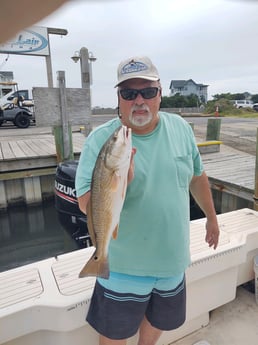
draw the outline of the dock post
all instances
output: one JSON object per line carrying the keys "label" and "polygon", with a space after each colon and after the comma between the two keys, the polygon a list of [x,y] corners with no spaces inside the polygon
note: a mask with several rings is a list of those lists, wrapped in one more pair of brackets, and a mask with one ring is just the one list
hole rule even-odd
{"label": "dock post", "polygon": [[221,119],[216,119],[210,118],[212,119],[208,119],[207,129],[206,138],[207,141],[212,140],[220,140],[220,135]]}
{"label": "dock post", "polygon": [[69,125],[67,129],[68,133],[68,137],[69,145],[68,152],[63,151],[65,150],[63,136],[63,130],[62,126],[54,126],[53,128],[53,132],[55,140],[56,151],[57,157],[57,162],[59,163],[66,160],[73,160],[74,158],[72,143],[72,129],[70,125]]}
{"label": "dock post", "polygon": [[65,71],[57,71],[58,76],[57,79],[58,79],[60,94],[60,114],[61,112],[60,125],[54,126],[53,131],[55,138],[57,157],[57,161],[59,162],[67,160],[74,159],[72,140],[72,131],[71,126],[69,122],[69,116],[67,110],[66,94],[65,77]]}
{"label": "dock post", "polygon": [[254,203],[254,210],[257,211],[258,211],[258,129],[257,127],[256,140],[256,152],[255,169],[255,180],[254,197],[253,195]]}
{"label": "dock post", "polygon": [[42,196],[40,182],[40,177],[38,176],[32,176],[24,179],[23,182],[24,193],[26,204],[34,204],[41,203],[42,201]]}

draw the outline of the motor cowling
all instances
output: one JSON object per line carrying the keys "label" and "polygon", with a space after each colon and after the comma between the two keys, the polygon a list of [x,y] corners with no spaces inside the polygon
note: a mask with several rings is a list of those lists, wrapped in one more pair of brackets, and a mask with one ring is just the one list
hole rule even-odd
{"label": "motor cowling", "polygon": [[55,181],[55,205],[58,215],[59,222],[62,226],[77,243],[80,248],[90,246],[91,244],[90,237],[88,232],[87,223],[87,217],[80,211],[76,195],[75,184],[75,178],[76,172],[78,165],[78,161],[70,161],[59,163],[56,170]]}

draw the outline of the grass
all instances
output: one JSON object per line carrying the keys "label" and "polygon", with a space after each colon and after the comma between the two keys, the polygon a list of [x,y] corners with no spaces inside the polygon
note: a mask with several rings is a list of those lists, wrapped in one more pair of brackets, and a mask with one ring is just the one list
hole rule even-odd
{"label": "grass", "polygon": [[[247,109],[236,109],[219,112],[219,117],[229,117],[246,118],[253,118],[258,119],[258,112],[251,109],[245,108]],[[206,114],[210,116],[215,116],[215,112],[214,113]]]}

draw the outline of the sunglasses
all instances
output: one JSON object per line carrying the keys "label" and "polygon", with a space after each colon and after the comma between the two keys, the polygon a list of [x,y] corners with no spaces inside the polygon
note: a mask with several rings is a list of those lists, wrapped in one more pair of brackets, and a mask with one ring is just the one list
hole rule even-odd
{"label": "sunglasses", "polygon": [[139,94],[145,99],[150,99],[156,97],[158,92],[160,89],[157,87],[146,87],[148,88],[140,89],[123,89],[119,90],[120,94],[123,99],[128,101],[135,100]]}

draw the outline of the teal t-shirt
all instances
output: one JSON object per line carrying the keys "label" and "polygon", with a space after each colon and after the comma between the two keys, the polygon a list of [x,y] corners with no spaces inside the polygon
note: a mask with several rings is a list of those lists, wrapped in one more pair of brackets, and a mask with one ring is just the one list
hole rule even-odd
{"label": "teal t-shirt", "polygon": [[[121,215],[118,236],[116,240],[111,240],[109,250],[109,262],[111,271],[134,275],[164,277],[168,277],[183,273],[190,262],[189,241],[189,223],[190,219],[189,200],[189,184],[193,175],[201,175],[203,171],[202,163],[192,130],[188,123],[179,116],[160,112],[160,120],[155,130],[146,135],[139,135],[133,134],[132,139],[133,145],[136,149],[134,178],[128,187],[124,205]],[[98,152],[110,134],[121,124],[119,119],[114,119],[94,130],[86,141],[80,160],[76,176],[76,188],[78,197],[90,189],[91,176]]]}

